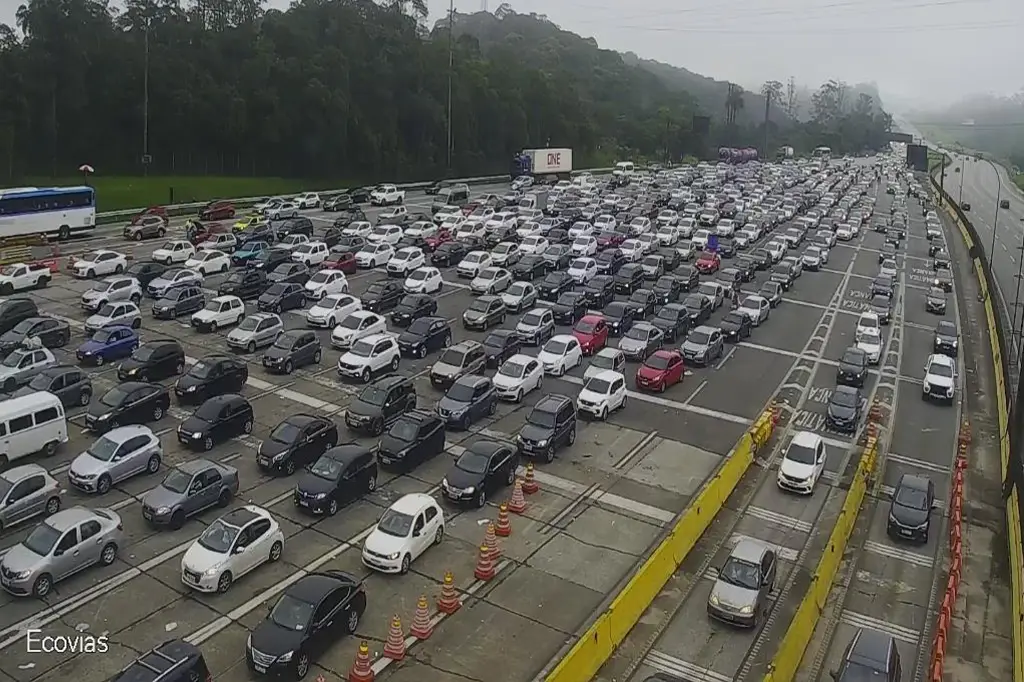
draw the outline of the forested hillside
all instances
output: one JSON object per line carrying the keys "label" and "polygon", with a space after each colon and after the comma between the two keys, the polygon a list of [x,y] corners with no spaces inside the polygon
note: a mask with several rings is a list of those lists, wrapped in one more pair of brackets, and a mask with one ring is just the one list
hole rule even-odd
{"label": "forested hillside", "polygon": [[972,96],[942,110],[912,112],[907,118],[919,128],[924,135],[932,135],[938,140],[948,144],[958,144],[966,148],[992,154],[1019,167],[1024,168],[1024,91],[1009,97],[986,95]]}

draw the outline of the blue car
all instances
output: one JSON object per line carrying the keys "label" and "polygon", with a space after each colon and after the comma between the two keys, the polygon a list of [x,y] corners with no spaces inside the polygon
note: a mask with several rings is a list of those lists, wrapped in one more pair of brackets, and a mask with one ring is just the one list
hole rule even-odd
{"label": "blue car", "polygon": [[76,356],[81,364],[99,366],[109,361],[116,360],[128,357],[140,346],[140,339],[138,333],[130,327],[118,325],[103,328],[95,332],[90,339],[85,342],[77,349]]}
{"label": "blue car", "polygon": [[257,256],[264,251],[270,248],[269,242],[263,241],[254,241],[243,243],[232,255],[232,261],[234,265],[239,266],[246,265]]}

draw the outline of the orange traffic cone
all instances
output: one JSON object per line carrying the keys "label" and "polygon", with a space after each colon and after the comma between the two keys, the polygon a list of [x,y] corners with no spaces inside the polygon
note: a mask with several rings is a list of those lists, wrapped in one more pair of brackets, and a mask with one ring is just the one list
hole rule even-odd
{"label": "orange traffic cone", "polygon": [[365,641],[361,641],[354,664],[348,675],[348,682],[373,682],[375,675],[371,666],[368,643]]}
{"label": "orange traffic cone", "polygon": [[495,527],[495,532],[497,536],[504,537],[510,536],[512,531],[508,509],[508,503],[502,503],[499,507],[499,513],[497,523]]}
{"label": "orange traffic cone", "polygon": [[414,619],[410,634],[420,640],[426,640],[431,636],[433,628],[430,619],[428,601],[426,595],[421,595],[418,601]]}
{"label": "orange traffic cone", "polygon": [[501,551],[498,545],[496,534],[496,529],[494,523],[489,523],[486,528],[484,541],[483,544],[488,547],[491,553],[492,561],[497,562],[501,555]]}
{"label": "orange traffic cone", "polygon": [[479,547],[479,556],[478,563],[474,571],[474,575],[478,580],[485,581],[489,581],[495,577],[495,570],[494,561],[492,555],[492,550],[485,543]]}
{"label": "orange traffic cone", "polygon": [[539,484],[536,482],[535,477],[534,466],[532,462],[529,462],[526,467],[525,478],[522,485],[522,489],[525,494],[530,495],[539,491]]}
{"label": "orange traffic cone", "polygon": [[397,661],[403,660],[406,654],[406,647],[400,617],[396,614],[392,619],[388,635],[383,651],[383,656],[392,660]]}
{"label": "orange traffic cone", "polygon": [[451,571],[447,571],[444,576],[441,595],[437,602],[437,608],[439,612],[450,615],[456,612],[461,606],[461,602],[458,597],[454,584],[454,577]]}
{"label": "orange traffic cone", "polygon": [[523,489],[523,484],[521,479],[517,479],[515,482],[511,499],[508,505],[509,512],[510,511],[517,514],[521,514],[525,512],[527,507]]}

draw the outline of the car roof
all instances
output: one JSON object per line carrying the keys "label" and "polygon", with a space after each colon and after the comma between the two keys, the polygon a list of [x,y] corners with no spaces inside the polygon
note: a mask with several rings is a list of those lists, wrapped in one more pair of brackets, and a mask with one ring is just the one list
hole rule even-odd
{"label": "car roof", "polygon": [[597,379],[606,381],[610,383],[616,380],[624,377],[624,375],[613,370],[604,369],[591,376],[592,379]]}
{"label": "car roof", "polygon": [[767,547],[765,544],[753,539],[744,538],[739,541],[733,549],[730,556],[745,562],[756,563],[760,563],[762,557]]}
{"label": "car roof", "polygon": [[718,328],[705,325],[700,325],[692,330],[696,332],[701,332],[709,335],[718,331]]}
{"label": "car roof", "polygon": [[807,431],[798,431],[793,437],[790,444],[803,447],[814,448],[824,441],[820,435]]}
{"label": "car roof", "polygon": [[193,474],[206,469],[212,467],[222,470],[222,466],[210,460],[202,458],[181,462],[173,467],[184,474]]}
{"label": "car roof", "polygon": [[928,359],[927,364],[930,365],[936,364],[952,368],[955,364],[954,360],[950,357],[943,354],[931,354]]}
{"label": "car roof", "polygon": [[37,464],[31,463],[11,468],[0,473],[0,478],[11,483],[15,483],[30,476],[44,474],[48,474],[48,470]]}
{"label": "car roof", "polygon": [[304,576],[288,589],[288,594],[297,599],[309,603],[318,603],[329,592],[342,585],[359,585],[359,580],[341,571],[330,571],[323,573],[311,573]]}
{"label": "car roof", "polygon": [[111,441],[119,443],[123,443],[132,438],[143,435],[154,436],[153,432],[149,427],[141,425],[128,425],[115,428],[105,433],[102,437]]}
{"label": "car roof", "polygon": [[64,509],[48,517],[44,523],[59,531],[65,531],[97,516],[97,512],[82,506],[76,506]]}
{"label": "car roof", "polygon": [[893,646],[894,638],[889,634],[866,628],[862,628],[857,633],[849,655],[851,659],[855,659],[862,663],[871,662],[878,663],[884,668],[888,668],[889,649]]}
{"label": "car roof", "polygon": [[926,477],[910,474],[903,474],[897,484],[897,488],[906,488],[927,491],[931,481]]}
{"label": "car roof", "polygon": [[391,505],[390,509],[397,512],[407,514],[415,514],[430,506],[437,506],[437,503],[431,495],[423,493],[411,493],[403,496]]}

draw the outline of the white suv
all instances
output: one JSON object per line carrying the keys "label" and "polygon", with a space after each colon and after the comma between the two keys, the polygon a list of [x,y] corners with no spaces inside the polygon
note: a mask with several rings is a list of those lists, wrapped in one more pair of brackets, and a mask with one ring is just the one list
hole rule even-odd
{"label": "white suv", "polygon": [[817,481],[823,473],[826,456],[826,452],[823,439],[819,435],[805,431],[800,431],[794,436],[784,453],[779,468],[777,479],[778,486],[785,490],[806,495],[812,494]]}
{"label": "white suv", "polygon": [[214,298],[207,303],[204,309],[193,314],[191,318],[191,325],[199,331],[214,332],[221,328],[239,324],[245,316],[245,305],[239,297],[227,295]]}
{"label": "white suv", "polygon": [[343,377],[358,378],[364,383],[368,383],[376,376],[388,371],[392,372],[397,371],[400,361],[400,352],[398,343],[394,335],[386,332],[366,336],[353,343],[349,351],[343,354],[339,359],[337,367],[338,374]]}
{"label": "white suv", "polygon": [[948,356],[940,354],[933,354],[928,357],[925,368],[925,375],[922,388],[922,399],[932,398],[943,401],[953,402],[955,393],[956,371],[955,360]]}

